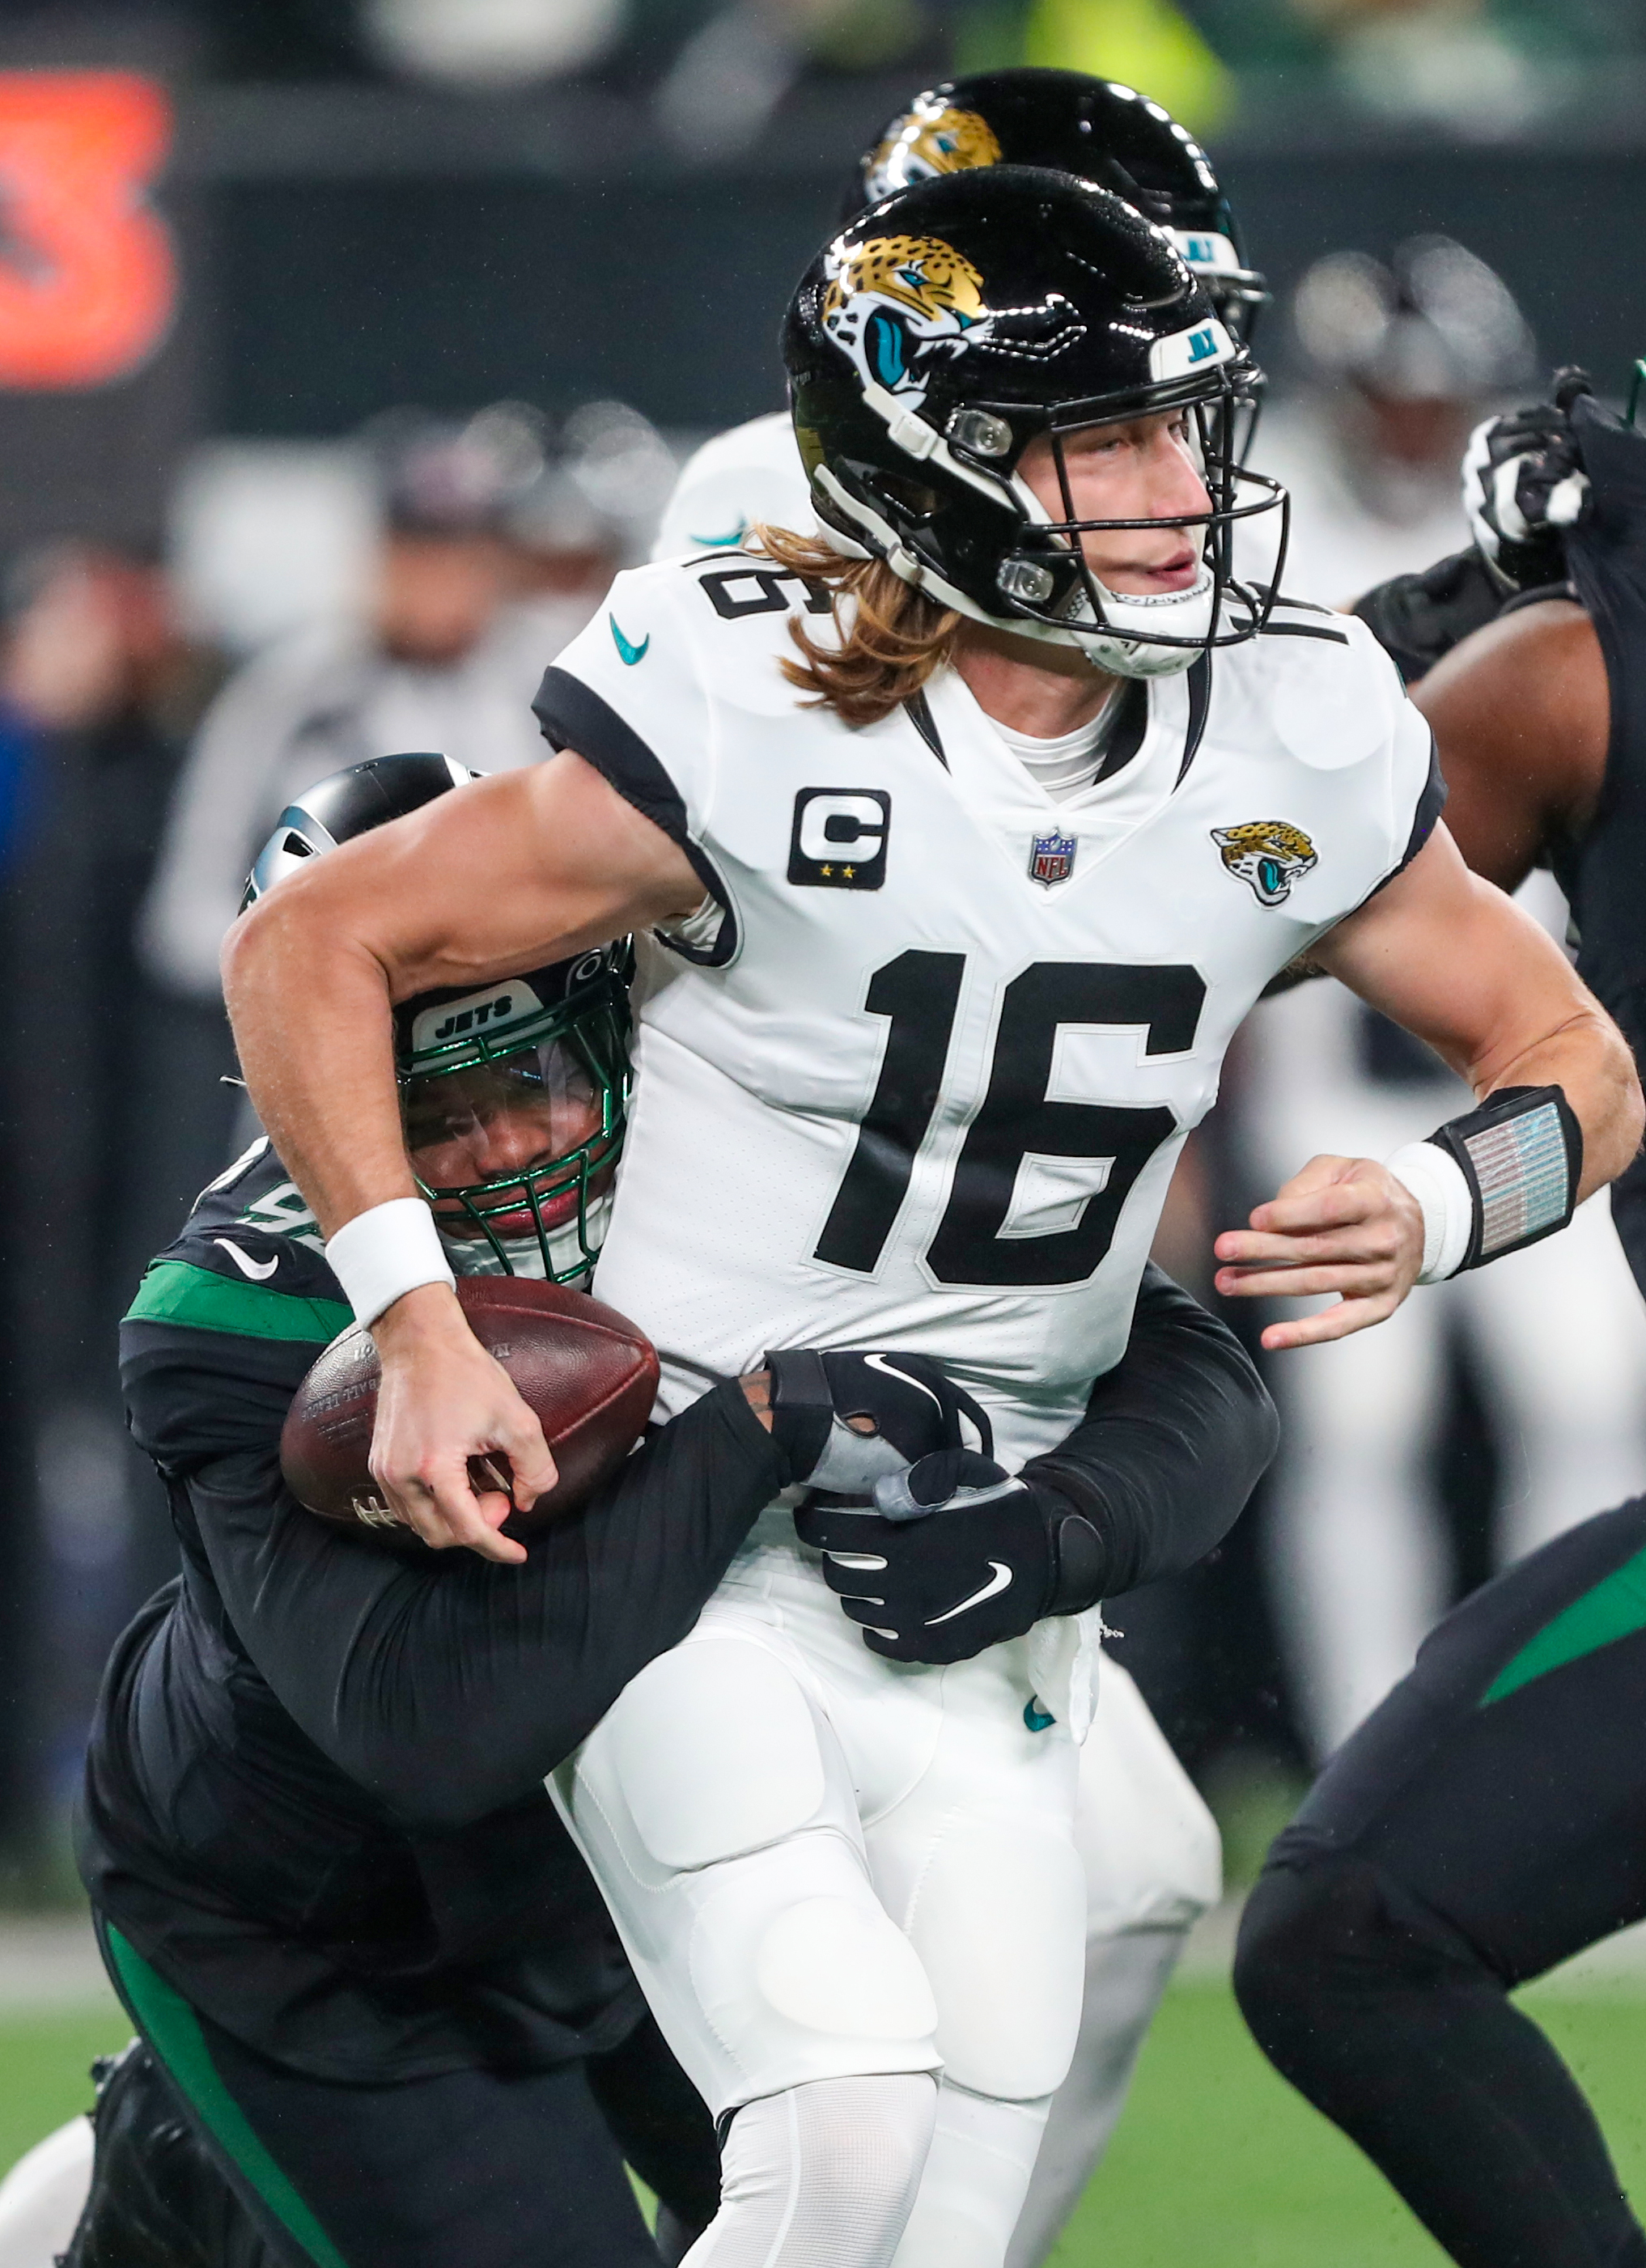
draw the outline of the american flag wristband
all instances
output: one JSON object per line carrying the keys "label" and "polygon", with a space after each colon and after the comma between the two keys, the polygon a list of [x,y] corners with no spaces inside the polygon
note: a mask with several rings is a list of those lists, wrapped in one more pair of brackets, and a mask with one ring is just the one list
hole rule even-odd
{"label": "american flag wristband", "polygon": [[1416,1195],[1425,1217],[1425,1254],[1419,1282],[1439,1281],[1532,1244],[1565,1226],[1572,1216],[1583,1167],[1582,1129],[1560,1086],[1502,1088],[1476,1110],[1448,1122],[1421,1143],[1408,1145],[1388,1161],[1390,1170]]}

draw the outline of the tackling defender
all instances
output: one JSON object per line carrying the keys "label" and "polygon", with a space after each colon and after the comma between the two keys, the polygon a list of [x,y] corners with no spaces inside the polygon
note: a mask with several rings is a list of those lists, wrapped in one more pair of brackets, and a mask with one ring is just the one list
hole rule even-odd
{"label": "tackling defender", "polygon": [[[1344,1295],[1327,1313],[1269,1327],[1270,1345],[1304,1344],[1381,1320],[1418,1280],[1548,1233],[1628,1158],[1642,1120],[1638,1086],[1618,1035],[1541,932],[1465,871],[1441,826],[1428,733],[1365,632],[1230,580],[1230,533],[1249,488],[1234,446],[1252,372],[1165,236],[1103,190],[1005,166],[917,186],[843,230],[803,279],[785,336],[802,449],[831,545],[768,533],[769,563],[716,556],[619,578],[607,614],[550,671],[538,704],[558,760],[436,806],[298,873],[230,939],[228,993],[254,1100],[328,1236],[328,1253],[384,1356],[373,1472],[421,1533],[503,1556],[507,1499],[469,1488],[468,1456],[504,1450],[527,1497],[552,1477],[541,1432],[464,1324],[401,1152],[388,1043],[392,999],[645,932],[638,1110],[598,1282],[659,1344],[666,1412],[771,1346],[780,1423],[785,1348],[887,1343],[939,1356],[990,1417],[1003,1467],[884,1479],[868,1509],[768,1506],[690,1638],[640,1675],[555,1782],[666,2034],[727,2130],[722,2205],[693,2262],[999,2268],[1078,2014],[1085,1896],[1070,1830],[1104,1545],[1049,1529],[1010,1470],[1056,1441],[1121,1350],[1159,1204],[1185,1131],[1208,1108],[1227,1041],[1266,983],[1304,947],[1443,1052],[1489,1101],[1395,1164],[1318,1160],[1217,1248],[1236,1290]],[[882,1618],[882,1532],[926,1514],[952,1556],[951,1603],[912,1628]],[[1013,753],[1010,734],[1072,735],[1102,718],[1105,746],[1082,792],[1055,804]],[[852,1595],[867,1648],[848,1642],[830,1587]]]}

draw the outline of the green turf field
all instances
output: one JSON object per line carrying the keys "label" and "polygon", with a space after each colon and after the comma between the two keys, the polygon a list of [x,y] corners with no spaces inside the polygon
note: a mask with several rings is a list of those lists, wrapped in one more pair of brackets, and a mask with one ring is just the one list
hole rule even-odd
{"label": "green turf field", "polygon": [[[1443,2259],[1354,2149],[1276,2079],[1248,2041],[1224,1985],[1185,1984],[1169,1996],[1142,2060],[1135,2091],[1107,2161],[1054,2260],[1059,2268],[1413,2268]],[[100,2011],[0,2019],[0,2169],[87,2102],[89,2058],[123,2043],[128,2029],[112,2003]],[[1534,2010],[1576,2066],[1601,2111],[1626,2184],[1646,2200],[1646,1997],[1620,1993],[1609,2000],[1534,1999]]]}

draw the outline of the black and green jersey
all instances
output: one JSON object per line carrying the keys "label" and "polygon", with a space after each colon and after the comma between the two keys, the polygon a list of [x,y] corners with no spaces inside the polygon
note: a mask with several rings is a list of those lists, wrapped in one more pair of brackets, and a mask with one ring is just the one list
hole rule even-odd
{"label": "black and green jersey", "polygon": [[463,1552],[410,1557],[314,1520],[282,1488],[277,1438],[291,1395],[321,1347],[351,1320],[311,1215],[265,1142],[205,1192],[181,1234],[147,1271],[122,1332],[122,1371],[131,1430],[166,1480],[183,1571],[136,1619],[110,1659],[91,1745],[78,1838],[84,1876],[106,1918],[188,1999],[236,2036],[298,2070],[347,2080],[421,2075],[476,2063],[539,2069],[621,2039],[642,2006],[602,1906],[542,1786],[643,1664],[686,1633],[755,1515],[781,1484],[775,1450],[736,1390],[718,1390],[639,1451],[588,1513],[534,1542],[524,1567],[499,1567]]}

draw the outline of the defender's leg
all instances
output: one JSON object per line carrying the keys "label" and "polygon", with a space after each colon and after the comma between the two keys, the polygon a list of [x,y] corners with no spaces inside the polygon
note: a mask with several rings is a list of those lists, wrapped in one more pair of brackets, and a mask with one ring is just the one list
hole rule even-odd
{"label": "defender's leg", "polygon": [[1646,1765],[1639,1734],[1646,1702],[1646,1499],[1575,1528],[1477,1593],[1444,1621],[1421,1650],[1416,1668],[1342,1750],[1275,1847],[1245,1913],[1236,1969],[1236,1994],[1255,2036],[1284,2074],[1360,2144],[1463,2268],[1616,2268],[1646,2263],[1646,2238],[1628,2210],[1597,2124],[1576,2082],[1539,2029],[1508,2000],[1509,1990],[1646,1913]]}

